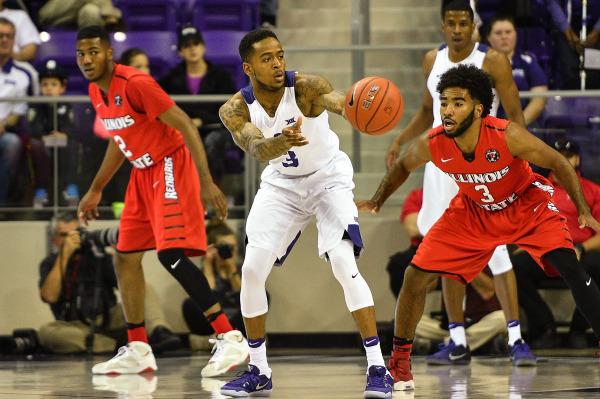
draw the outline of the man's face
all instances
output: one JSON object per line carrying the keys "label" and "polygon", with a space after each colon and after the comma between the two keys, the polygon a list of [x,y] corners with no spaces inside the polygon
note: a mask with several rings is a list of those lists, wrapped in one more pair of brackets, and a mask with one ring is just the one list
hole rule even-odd
{"label": "man's face", "polygon": [[481,109],[476,111],[476,107],[482,108],[481,104],[476,105],[470,95],[467,89],[455,87],[451,87],[444,90],[440,96],[440,112],[446,136],[453,138],[457,137],[464,133],[471,125],[474,119],[481,115]]}
{"label": "man's face", "polygon": [[14,43],[15,32],[13,27],[11,25],[7,24],[0,23],[0,57],[10,57],[12,54]]}
{"label": "man's face", "polygon": [[105,77],[109,70],[109,65],[113,60],[113,53],[112,49],[107,43],[100,40],[100,38],[92,38],[88,39],[82,39],[77,42],[77,64],[85,78],[92,82],[95,82]]}
{"label": "man's face", "polygon": [[65,87],[62,81],[55,77],[48,77],[42,79],[40,85],[41,94],[44,96],[58,96],[62,95],[65,91]]}
{"label": "man's face", "polygon": [[72,231],[73,231],[79,227],[79,222],[76,220],[69,222],[61,221],[57,222],[56,226],[53,232],[52,242],[56,248],[60,248],[62,245],[67,235]]}
{"label": "man's face", "polygon": [[446,43],[452,50],[459,51],[464,49],[472,43],[471,40],[472,35],[475,28],[475,25],[468,11],[448,11],[445,12],[442,24],[442,30]]}
{"label": "man's face", "polygon": [[517,37],[514,25],[509,20],[505,20],[501,21],[497,21],[492,27],[488,36],[488,40],[493,49],[506,54],[513,52],[516,46]]}
{"label": "man's face", "polygon": [[196,63],[204,59],[205,54],[206,50],[205,46],[202,42],[198,41],[188,41],[183,43],[179,52],[180,57],[187,63]]}
{"label": "man's face", "polygon": [[269,37],[253,44],[253,51],[249,58],[248,62],[244,62],[244,72],[258,83],[266,90],[276,91],[284,87],[285,81],[285,63],[284,52],[279,41],[272,37]]}

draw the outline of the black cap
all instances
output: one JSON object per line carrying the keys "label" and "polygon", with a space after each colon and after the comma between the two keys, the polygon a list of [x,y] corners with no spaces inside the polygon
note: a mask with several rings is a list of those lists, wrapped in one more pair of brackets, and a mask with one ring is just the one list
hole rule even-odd
{"label": "black cap", "polygon": [[40,72],[39,75],[40,82],[44,78],[56,78],[63,82],[67,82],[67,75],[65,71],[61,68],[55,60],[51,59],[46,62],[46,63]]}
{"label": "black cap", "polygon": [[186,25],[181,28],[178,35],[178,49],[180,49],[186,44],[190,42],[204,43],[204,41],[201,32],[195,27],[191,25]]}
{"label": "black cap", "polygon": [[578,143],[574,141],[564,138],[563,138],[556,140],[554,143],[554,148],[558,151],[562,153],[567,153],[571,155],[579,155],[580,151],[580,149]]}

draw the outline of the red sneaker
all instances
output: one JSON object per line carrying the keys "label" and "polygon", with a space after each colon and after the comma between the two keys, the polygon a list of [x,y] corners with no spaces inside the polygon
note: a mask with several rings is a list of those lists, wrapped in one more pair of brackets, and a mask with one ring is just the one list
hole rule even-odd
{"label": "red sneaker", "polygon": [[394,380],[394,390],[401,391],[414,390],[413,376],[411,372],[411,366],[409,353],[397,351],[392,351],[392,355],[388,362],[388,368]]}

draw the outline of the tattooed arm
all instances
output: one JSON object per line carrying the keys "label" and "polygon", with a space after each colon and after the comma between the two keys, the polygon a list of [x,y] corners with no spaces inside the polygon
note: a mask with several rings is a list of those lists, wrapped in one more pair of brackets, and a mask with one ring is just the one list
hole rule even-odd
{"label": "tattooed arm", "polygon": [[250,154],[260,162],[266,162],[284,155],[292,146],[302,146],[308,144],[306,138],[301,134],[300,129],[302,122],[302,117],[292,126],[284,128],[281,135],[271,138],[265,138],[260,130],[250,122],[250,116],[247,106],[239,92],[219,108],[219,115],[224,125],[230,132],[236,144],[246,152]]}
{"label": "tattooed arm", "polygon": [[295,87],[298,104],[304,115],[311,117],[315,117],[319,115],[325,110],[332,112],[345,117],[343,113],[344,109],[345,98],[344,94],[334,89],[329,81],[323,77],[314,75],[297,74],[296,79],[296,83]]}

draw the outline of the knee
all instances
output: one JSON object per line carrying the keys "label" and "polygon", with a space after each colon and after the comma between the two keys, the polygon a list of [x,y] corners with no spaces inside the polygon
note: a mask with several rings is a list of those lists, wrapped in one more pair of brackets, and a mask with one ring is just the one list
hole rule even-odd
{"label": "knee", "polygon": [[242,285],[247,283],[258,284],[265,284],[267,276],[261,271],[258,265],[244,262],[241,272],[242,272]]}
{"label": "knee", "polygon": [[413,294],[421,292],[426,292],[428,285],[430,284],[438,277],[437,274],[422,271],[410,265],[406,270],[404,276],[404,283],[402,287],[402,292],[407,292]]}

